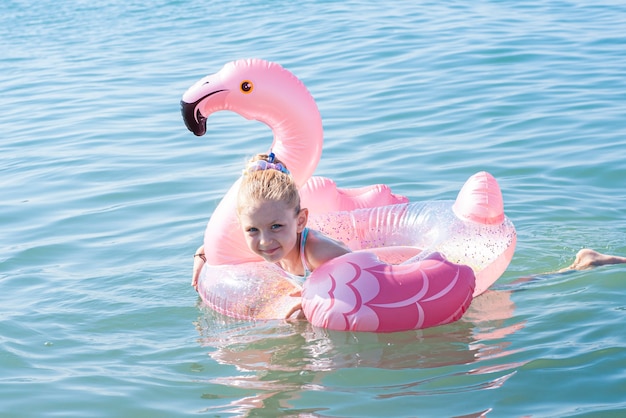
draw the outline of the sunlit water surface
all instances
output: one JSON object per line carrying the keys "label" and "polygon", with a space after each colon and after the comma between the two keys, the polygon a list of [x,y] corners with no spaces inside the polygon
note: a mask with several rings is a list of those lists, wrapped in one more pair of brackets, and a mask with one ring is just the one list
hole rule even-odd
{"label": "sunlit water surface", "polygon": [[[333,416],[621,416],[626,410],[625,266],[611,266],[566,274],[542,274],[567,265],[582,246],[626,255],[626,31],[626,6],[620,1],[479,1],[475,2],[259,1],[6,1],[0,5],[0,196],[0,370],[0,416],[13,417]],[[506,212],[518,228],[518,247],[510,267],[489,293],[475,300],[461,322],[431,329],[389,334],[329,332],[304,323],[231,321],[204,308],[189,285],[193,252],[202,239],[205,223],[248,157],[269,147],[272,132],[265,126],[225,112],[210,117],[207,136],[197,139],[184,128],[179,111],[180,96],[194,82],[232,59],[258,57],[279,62],[303,80],[319,104],[326,132],[324,153],[316,173],[333,178],[344,188],[383,182],[415,201],[453,199],[467,177],[484,169],[498,178],[504,194]]]}

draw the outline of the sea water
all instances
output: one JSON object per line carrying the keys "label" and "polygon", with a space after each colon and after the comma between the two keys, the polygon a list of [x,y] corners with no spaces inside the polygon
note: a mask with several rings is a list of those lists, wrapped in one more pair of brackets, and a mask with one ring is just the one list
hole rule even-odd
{"label": "sea water", "polygon": [[[621,416],[626,410],[626,265],[608,266],[565,274],[549,273],[569,264],[580,247],[626,255],[626,5],[618,0],[525,1],[264,1],[7,0],[0,3],[0,356],[0,417],[321,416],[325,417],[486,416]],[[314,95],[324,121],[325,146],[316,174],[333,178],[343,188],[385,183],[414,201],[454,199],[465,180],[476,171],[488,170],[500,181],[507,214],[517,227],[519,245],[509,268],[488,294],[476,299],[460,322],[425,330],[387,334],[331,332],[302,323],[232,321],[205,308],[190,285],[192,258],[210,215],[248,157],[270,147],[270,128],[227,112],[209,117],[207,136],[196,138],[184,128],[179,107],[180,96],[194,82],[232,60],[249,56],[278,62],[298,76]]]}

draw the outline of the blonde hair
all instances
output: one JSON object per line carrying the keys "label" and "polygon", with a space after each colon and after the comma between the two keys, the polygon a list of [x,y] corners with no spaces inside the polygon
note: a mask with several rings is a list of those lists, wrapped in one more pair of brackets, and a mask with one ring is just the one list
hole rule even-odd
{"label": "blonde hair", "polygon": [[[249,161],[245,170],[240,186],[237,198],[237,210],[239,214],[250,202],[269,201],[282,201],[294,208],[296,214],[300,212],[300,198],[298,190],[291,176],[286,169],[274,168],[276,166],[285,167],[281,161],[268,154],[258,154]],[[273,163],[263,168],[258,169],[257,161],[263,161]]]}

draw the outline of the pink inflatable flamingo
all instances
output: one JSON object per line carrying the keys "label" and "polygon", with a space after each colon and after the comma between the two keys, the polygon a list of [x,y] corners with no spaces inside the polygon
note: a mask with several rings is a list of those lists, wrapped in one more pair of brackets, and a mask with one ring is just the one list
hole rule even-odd
{"label": "pink inflatable flamingo", "polygon": [[[309,208],[309,225],[347,244],[354,252],[331,261],[315,270],[302,289],[302,308],[312,324],[333,329],[386,332],[427,327],[448,323],[461,317],[475,296],[485,291],[505,270],[513,255],[516,239],[515,229],[504,213],[501,191],[495,179],[484,171],[469,178],[454,202],[409,203],[406,197],[394,195],[386,185],[377,185],[353,190],[339,189],[331,179],[312,176],[321,155],[323,136],[321,118],[315,102],[303,84],[292,74],[278,64],[252,59],[228,63],[217,73],[201,79],[185,92],[181,102],[183,117],[188,128],[197,135],[205,134],[207,117],[218,110],[229,110],[267,124],[275,134],[271,149],[286,163],[300,189],[303,206]],[[229,190],[214,212],[206,227],[204,244],[207,261],[200,276],[198,290],[204,301],[218,312],[241,319],[282,318],[295,301],[289,294],[298,288],[279,268],[260,259],[248,249],[236,219],[236,197],[239,179]]]}

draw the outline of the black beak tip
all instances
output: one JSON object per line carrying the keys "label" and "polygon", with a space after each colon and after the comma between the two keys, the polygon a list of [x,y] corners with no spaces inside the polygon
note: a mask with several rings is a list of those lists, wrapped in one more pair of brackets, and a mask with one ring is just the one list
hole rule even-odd
{"label": "black beak tip", "polygon": [[206,119],[200,112],[196,110],[197,103],[188,103],[181,100],[181,111],[184,122],[189,131],[191,131],[194,135],[199,136],[203,136],[206,132]]}

